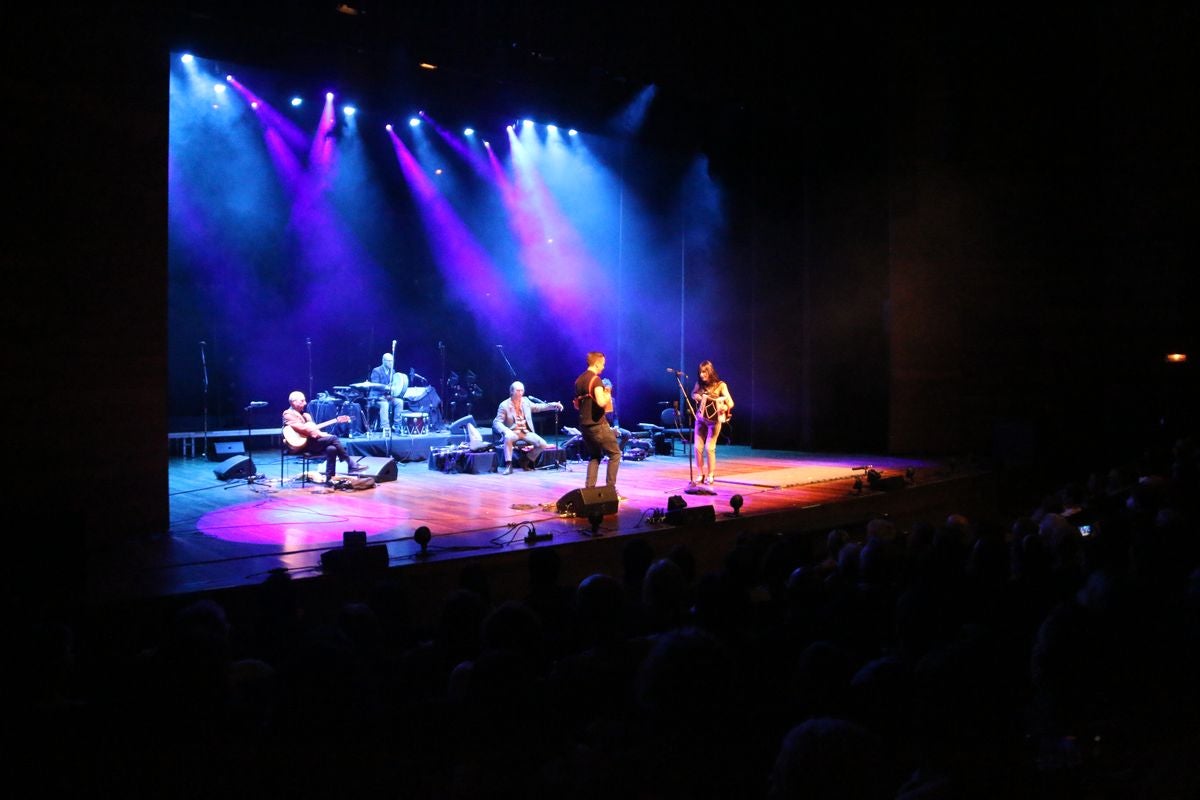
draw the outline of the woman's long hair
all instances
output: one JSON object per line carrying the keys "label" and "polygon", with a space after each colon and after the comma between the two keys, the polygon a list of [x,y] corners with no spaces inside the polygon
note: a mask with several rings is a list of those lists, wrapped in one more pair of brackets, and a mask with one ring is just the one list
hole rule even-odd
{"label": "woman's long hair", "polygon": [[710,360],[705,360],[699,363],[699,369],[701,372],[705,366],[709,367],[711,371],[711,380],[706,382],[701,378],[699,376],[699,370],[698,372],[698,381],[701,385],[706,387],[715,385],[720,383],[721,380]]}

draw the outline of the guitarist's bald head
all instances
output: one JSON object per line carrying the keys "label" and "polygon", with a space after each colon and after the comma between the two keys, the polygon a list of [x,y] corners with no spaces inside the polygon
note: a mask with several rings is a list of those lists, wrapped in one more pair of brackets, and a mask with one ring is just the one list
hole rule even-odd
{"label": "guitarist's bald head", "polygon": [[305,400],[305,395],[301,392],[297,390],[292,392],[288,397],[289,403],[293,404],[299,401]]}

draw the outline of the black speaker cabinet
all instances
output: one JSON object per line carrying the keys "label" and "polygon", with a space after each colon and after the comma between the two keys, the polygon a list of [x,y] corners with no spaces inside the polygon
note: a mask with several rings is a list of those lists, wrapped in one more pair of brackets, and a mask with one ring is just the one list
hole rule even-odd
{"label": "black speaker cabinet", "polygon": [[713,505],[701,505],[703,506],[685,507],[677,508],[668,510],[665,516],[665,520],[668,524],[677,525],[697,525],[715,523],[715,509]]}
{"label": "black speaker cabinet", "polygon": [[557,502],[557,512],[562,513],[571,513],[577,516],[589,516],[595,512],[605,515],[617,513],[619,504],[615,489],[606,486],[599,487],[575,489],[562,496]]}
{"label": "black speaker cabinet", "polygon": [[215,467],[213,471],[218,480],[225,480],[247,478],[255,474],[255,466],[251,458],[245,455],[238,455],[225,460]]}
{"label": "black speaker cabinet", "polygon": [[389,555],[385,544],[353,546],[334,549],[323,552],[320,558],[322,570],[327,574],[335,574],[340,573],[353,575],[371,572],[385,571],[389,563]]}
{"label": "black speaker cabinet", "polygon": [[234,456],[241,455],[246,455],[246,450],[244,442],[240,440],[234,441],[211,441],[209,447],[209,451],[207,455],[209,461],[223,461]]}
{"label": "black speaker cabinet", "polygon": [[357,472],[348,472],[348,464],[339,463],[337,470],[338,474],[347,474],[356,476],[373,478],[377,484],[397,480],[398,474],[397,462],[392,457],[384,457],[368,456],[358,457],[351,455],[351,461],[367,468]]}
{"label": "black speaker cabinet", "polygon": [[899,475],[884,477],[877,471],[872,469],[867,472],[868,483],[871,489],[882,491],[890,491],[904,488],[906,484],[904,477]]}

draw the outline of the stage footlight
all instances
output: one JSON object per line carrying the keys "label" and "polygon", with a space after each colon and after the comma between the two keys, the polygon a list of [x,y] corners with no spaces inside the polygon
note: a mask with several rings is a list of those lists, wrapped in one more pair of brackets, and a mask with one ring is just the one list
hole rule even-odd
{"label": "stage footlight", "polygon": [[603,519],[603,514],[599,511],[592,511],[588,516],[588,520],[591,526],[591,535],[595,537],[600,535],[599,529]]}
{"label": "stage footlight", "polygon": [[853,494],[861,494],[863,487],[863,483],[861,478],[856,476],[853,483]]}
{"label": "stage footlight", "polygon": [[416,529],[413,538],[420,547],[420,551],[417,557],[427,557],[429,554],[427,549],[428,545],[432,538],[430,529],[426,526],[421,526]]}
{"label": "stage footlight", "polygon": [[729,501],[730,505],[733,510],[733,515],[736,517],[740,515],[740,510],[743,505],[743,497],[739,494],[734,494]]}

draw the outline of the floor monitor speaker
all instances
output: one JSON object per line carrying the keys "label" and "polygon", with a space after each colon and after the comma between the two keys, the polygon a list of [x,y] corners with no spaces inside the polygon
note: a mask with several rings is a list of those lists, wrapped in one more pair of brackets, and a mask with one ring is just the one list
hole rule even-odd
{"label": "floor monitor speaker", "polygon": [[715,509],[713,505],[700,505],[702,506],[684,507],[668,510],[665,516],[665,520],[668,524],[679,525],[696,525],[709,524],[715,522]]}
{"label": "floor monitor speaker", "polygon": [[557,502],[557,512],[562,513],[571,513],[577,516],[586,517],[595,512],[605,515],[617,513],[619,504],[616,490],[611,487],[599,487],[575,489],[563,495]]}
{"label": "floor monitor speaker", "polygon": [[214,468],[214,473],[218,480],[227,480],[243,478],[247,478],[255,474],[255,466],[251,458],[245,455],[237,455],[223,461]]}
{"label": "floor monitor speaker", "polygon": [[391,457],[364,456],[360,457],[351,456],[351,462],[367,468],[364,470],[352,473],[348,472],[348,465],[339,463],[337,470],[339,474],[347,474],[356,476],[373,478],[377,484],[397,480],[398,474],[397,462]]}
{"label": "floor monitor speaker", "polygon": [[247,451],[244,442],[240,440],[234,441],[214,441],[210,443],[209,451],[207,455],[209,461],[223,461],[231,457],[238,455],[246,455]]}

